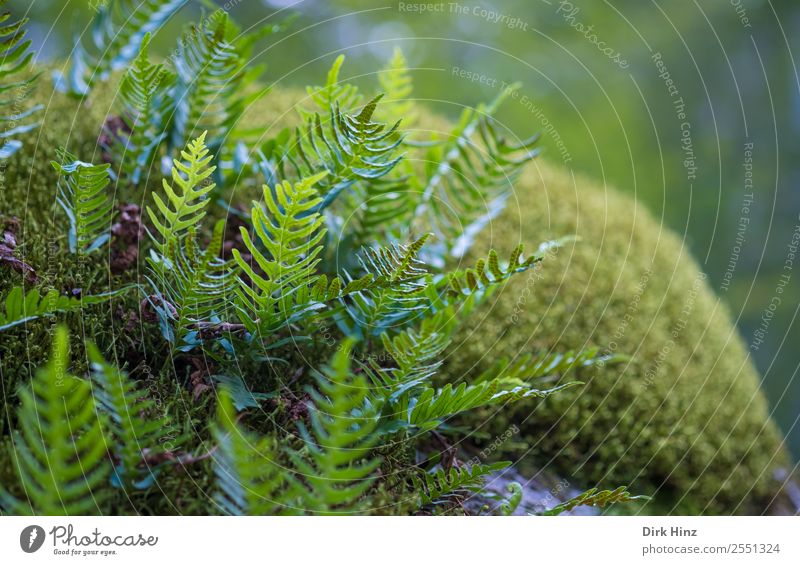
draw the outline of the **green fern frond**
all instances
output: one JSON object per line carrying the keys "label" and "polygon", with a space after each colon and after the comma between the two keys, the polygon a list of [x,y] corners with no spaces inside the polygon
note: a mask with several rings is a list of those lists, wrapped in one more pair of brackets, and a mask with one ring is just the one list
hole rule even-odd
{"label": "green fern frond", "polygon": [[538,154],[535,146],[538,135],[517,143],[510,142],[496,131],[490,116],[515,87],[510,87],[488,105],[464,111],[458,124],[444,144],[434,144],[426,155],[427,179],[416,213],[418,217],[425,216],[447,247],[447,254],[457,258],[464,255],[484,226],[501,211],[517,177],[523,166]]}
{"label": "green fern frond", "polygon": [[424,263],[418,259],[421,250],[432,234],[428,233],[408,244],[394,245],[378,248],[365,248],[359,259],[363,272],[372,275],[374,281],[362,291],[353,293],[347,309],[349,334],[354,336],[379,335],[389,327],[398,324],[423,308],[423,299],[420,295],[428,286],[426,278],[428,274]]}
{"label": "green fern frond", "polygon": [[626,486],[620,486],[612,491],[607,489],[601,491],[596,488],[589,489],[579,495],[544,512],[543,515],[548,516],[555,516],[574,509],[579,506],[586,506],[603,508],[610,505],[640,500],[645,501],[651,498],[643,495],[635,496],[631,495]]}
{"label": "green fern frond", "polygon": [[9,291],[4,301],[4,308],[0,309],[0,331],[8,329],[42,317],[49,316],[59,313],[80,309],[85,306],[102,303],[119,296],[134,287],[127,286],[109,292],[96,295],[87,295],[79,297],[63,296],[54,288],[42,295],[36,287],[26,292],[22,286],[16,286]]}
{"label": "green fern frond", "polygon": [[150,63],[148,52],[150,37],[149,33],[144,36],[139,53],[121,81],[118,92],[122,116],[127,128],[105,128],[106,135],[112,140],[106,148],[114,158],[120,173],[134,186],[138,186],[142,179],[142,175],[148,172],[160,146],[168,132],[168,120],[174,105],[172,98],[168,92],[174,81],[174,75],[161,64]]}
{"label": "green fern frond", "polygon": [[479,259],[474,267],[450,273],[448,277],[451,294],[458,296],[469,296],[485,291],[491,287],[505,282],[515,274],[523,272],[532,268],[545,259],[550,251],[561,246],[567,241],[571,241],[571,237],[559,240],[549,241],[540,245],[536,253],[525,258],[523,254],[525,245],[520,244],[513,250],[506,265],[501,265],[496,251],[491,249],[486,259]]}
{"label": "green fern frond", "polygon": [[188,144],[187,148],[181,154],[183,161],[174,159],[171,175],[173,184],[163,178],[162,184],[166,197],[166,202],[157,192],[152,193],[156,209],[147,206],[147,212],[157,233],[152,235],[154,247],[161,256],[169,260],[176,256],[180,240],[188,234],[190,229],[198,229],[201,221],[206,215],[205,209],[209,202],[207,196],[216,186],[209,178],[216,168],[210,165],[213,158],[205,144],[205,132]]}
{"label": "green fern frond", "polygon": [[263,66],[251,64],[252,38],[238,29],[223,9],[213,12],[204,25],[193,25],[186,31],[180,44],[174,62],[177,73],[177,81],[173,95],[176,104],[171,144],[175,147],[179,147],[202,131],[208,132],[208,144],[217,154],[251,101],[261,95],[263,91],[248,93],[249,87],[263,71]]}
{"label": "green fern frond", "polygon": [[74,156],[63,149],[59,155],[61,162],[51,161],[52,166],[59,173],[57,201],[68,216],[70,226],[68,239],[70,251],[82,255],[90,253],[102,247],[110,238],[111,219],[113,204],[107,189],[110,182],[108,164],[95,165],[77,160]]}
{"label": "green fern frond", "polygon": [[[346,57],[342,54],[336,58],[327,75],[325,85],[318,87],[306,87],[307,95],[316,107],[316,111],[324,116],[329,116],[337,107],[346,112],[352,110],[361,103],[362,97],[356,86],[339,80],[339,73]],[[300,108],[300,113],[304,121],[313,116],[315,112]]]}
{"label": "green fern frond", "polygon": [[66,73],[55,72],[53,76],[56,88],[60,91],[79,96],[86,96],[97,81],[105,81],[113,71],[124,69],[137,55],[145,37],[158,31],[188,0],[110,0],[99,6],[91,24],[91,43],[89,51],[82,43],[80,37],[76,37],[70,68]]}
{"label": "green fern frond", "polygon": [[423,430],[433,429],[449,418],[460,413],[491,405],[504,405],[531,398],[543,399],[555,393],[582,383],[568,382],[546,389],[539,389],[531,386],[531,382],[561,378],[574,367],[586,367],[606,363],[614,359],[601,353],[598,348],[592,348],[576,353],[546,353],[522,356],[515,362],[501,360],[485,371],[471,384],[462,383],[454,387],[450,382],[438,390],[428,387],[418,389],[416,396],[404,398],[399,410],[401,414],[407,414],[407,423]]}
{"label": "green fern frond", "polygon": [[406,128],[411,127],[416,121],[417,117],[414,111],[414,102],[410,99],[413,91],[413,80],[410,74],[407,61],[401,49],[396,47],[390,60],[387,65],[378,75],[378,79],[381,90],[385,95],[381,109],[381,118],[388,123],[395,123],[401,120]]}
{"label": "green fern frond", "polygon": [[[34,121],[33,116],[44,108],[41,103],[22,110],[21,105],[32,89],[34,84],[40,73],[36,73],[28,77],[21,76],[33,57],[33,52],[29,50],[31,40],[25,40],[26,31],[24,27],[30,19],[26,17],[14,22],[7,23],[12,13],[3,10],[0,14],[0,82],[0,107],[9,107],[14,114],[8,115],[3,112],[0,116],[0,122],[10,123],[9,127],[3,127],[0,133],[0,160],[9,158],[21,148],[22,142],[13,138],[39,127],[41,122]],[[5,7],[7,0],[0,0],[0,10]]]}
{"label": "green fern frond", "polygon": [[284,177],[290,176],[289,169],[299,179],[325,170],[331,174],[320,183],[319,190],[323,199],[314,211],[320,211],[330,206],[342,192],[359,182],[370,183],[390,173],[402,158],[395,153],[403,138],[397,134],[399,122],[387,130],[386,124],[371,121],[381,95],[369,101],[357,114],[342,113],[338,105],[331,110],[329,122],[323,123],[319,113],[306,121],[305,129],[297,128],[295,135],[295,144],[284,156],[284,161],[279,165]]}
{"label": "green fern frond", "polygon": [[296,289],[314,287],[317,282],[314,272],[322,249],[321,242],[326,232],[323,216],[313,211],[322,200],[313,186],[328,174],[323,172],[293,184],[286,181],[275,186],[274,192],[265,185],[263,191],[266,209],[254,201],[251,216],[255,242],[246,228],[241,228],[242,240],[252,257],[252,261],[246,261],[238,250],[233,250],[234,259],[246,277],[239,279],[238,293],[241,319],[251,332],[259,331],[269,333],[284,325],[308,305],[297,301],[295,294]]}
{"label": "green fern frond", "polygon": [[51,358],[48,364],[38,370],[29,388],[22,388],[19,394],[21,402],[18,412],[19,432],[14,438],[16,469],[26,500],[16,500],[3,491],[3,502],[16,514],[57,515],[79,515],[99,512],[107,493],[100,485],[108,479],[109,467],[106,455],[108,449],[95,408],[89,383],[68,374],[69,358],[68,334],[65,328],[59,327],[55,334]]}
{"label": "green fern frond", "polygon": [[236,414],[229,394],[223,387],[218,397],[218,408],[216,421],[212,429],[217,448],[213,457],[217,491],[214,498],[224,514],[232,515],[272,515],[285,510],[281,502],[283,495],[286,471],[279,466],[276,459],[276,448],[274,439],[267,437],[258,437],[241,429],[236,423]]}
{"label": "green fern frond", "polygon": [[440,503],[459,494],[479,491],[484,484],[486,476],[494,472],[502,470],[510,466],[512,462],[500,462],[488,465],[476,464],[469,467],[452,467],[447,471],[440,468],[434,471],[422,473],[418,476],[412,474],[412,479],[416,491],[419,495],[421,506]]}
{"label": "green fern frond", "polygon": [[353,345],[352,341],[346,341],[327,367],[323,368],[318,376],[318,389],[312,392],[314,404],[310,413],[311,423],[311,434],[305,433],[308,459],[297,455],[293,456],[297,468],[310,488],[305,492],[304,501],[307,510],[318,513],[329,514],[353,513],[359,509],[359,501],[375,480],[371,475],[381,461],[371,457],[370,452],[377,439],[375,432],[376,423],[375,406],[368,404],[368,384],[363,375],[354,374],[350,366],[350,353]]}
{"label": "green fern frond", "polygon": [[143,459],[143,451],[159,452],[163,450],[164,439],[170,432],[169,423],[163,415],[154,417],[155,402],[147,397],[147,392],[140,390],[127,374],[107,362],[94,344],[87,340],[86,346],[89,359],[91,363],[91,376],[95,386],[93,392],[98,412],[104,416],[103,421],[108,430],[112,453],[115,460],[112,482],[125,490],[149,487],[155,479],[156,469],[150,468]]}

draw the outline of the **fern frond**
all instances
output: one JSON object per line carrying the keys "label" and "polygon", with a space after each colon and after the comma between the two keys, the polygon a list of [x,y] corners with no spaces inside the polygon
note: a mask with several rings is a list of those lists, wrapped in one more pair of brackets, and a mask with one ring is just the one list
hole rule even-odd
{"label": "fern frond", "polygon": [[417,118],[414,109],[414,102],[410,99],[413,91],[413,80],[410,74],[407,61],[401,49],[396,47],[390,60],[387,65],[378,75],[378,79],[381,90],[385,95],[381,109],[381,118],[388,123],[395,123],[401,120],[406,128],[412,126]]}
{"label": "fern frond", "polygon": [[423,301],[419,294],[429,286],[425,278],[428,274],[424,263],[418,259],[421,250],[432,234],[428,233],[409,243],[379,248],[365,248],[359,259],[363,272],[373,275],[373,283],[361,291],[353,293],[346,312],[350,320],[348,334],[357,336],[378,335],[386,331],[387,327],[398,324],[421,309]]}
{"label": "fern frond", "polygon": [[448,276],[451,294],[464,297],[487,291],[491,287],[504,283],[513,275],[533,268],[539,263],[545,259],[550,251],[561,246],[567,241],[571,241],[571,237],[565,239],[549,241],[540,245],[536,253],[527,257],[523,257],[524,247],[523,243],[519,245],[511,252],[507,265],[501,265],[496,250],[490,250],[486,259],[479,259],[473,267],[460,271],[451,272]]}
{"label": "fern frond", "polygon": [[607,489],[601,491],[596,488],[592,488],[565,502],[557,505],[541,514],[547,516],[555,516],[571,510],[579,506],[587,506],[603,508],[610,505],[639,500],[645,501],[651,498],[643,495],[635,496],[631,495],[626,486],[620,486],[612,491]]}
{"label": "fern frond", "polygon": [[0,331],[46,316],[51,316],[58,313],[80,309],[85,306],[102,303],[125,293],[133,287],[127,286],[109,292],[96,295],[87,295],[79,297],[63,296],[54,288],[42,295],[36,287],[26,292],[22,286],[16,286],[9,291],[4,301],[4,308],[0,309]]}
{"label": "fern frond", "polygon": [[258,437],[241,429],[236,423],[236,415],[229,392],[222,388],[217,400],[218,408],[216,421],[212,429],[217,448],[213,458],[217,491],[214,498],[224,514],[232,515],[272,515],[284,510],[281,503],[286,471],[278,465],[275,454],[277,450],[273,439],[268,437]]}
{"label": "fern frond", "polygon": [[[29,50],[31,40],[25,40],[26,31],[24,27],[30,19],[23,18],[15,22],[8,23],[11,13],[3,10],[0,14],[0,82],[0,107],[9,107],[14,114],[8,115],[3,112],[0,116],[0,121],[10,124],[0,130],[0,160],[9,158],[21,148],[22,142],[14,138],[38,127],[41,122],[35,121],[33,116],[44,108],[43,104],[37,104],[26,109],[20,107],[32,89],[39,73],[26,77],[21,76],[33,57],[33,52]],[[0,0],[0,10],[5,7],[7,0]]]}
{"label": "fern frond", "polygon": [[313,186],[328,173],[323,172],[293,184],[286,181],[275,186],[275,192],[265,185],[263,191],[266,209],[254,201],[251,215],[255,241],[245,227],[241,228],[242,239],[252,257],[252,261],[246,261],[238,250],[233,250],[234,259],[246,277],[240,277],[238,291],[241,319],[251,332],[259,331],[269,333],[284,325],[308,305],[296,300],[295,289],[302,287],[311,287],[318,281],[313,275],[322,250],[321,241],[325,234],[324,219],[320,214],[313,212],[321,200]]}
{"label": "fern frond", "polygon": [[121,81],[118,92],[125,128],[105,128],[106,135],[113,141],[106,148],[114,158],[118,168],[127,180],[135,186],[140,185],[142,174],[148,172],[157,153],[158,149],[168,132],[168,120],[174,106],[174,102],[168,92],[174,81],[174,75],[161,64],[150,63],[148,52],[150,37],[149,33],[144,36],[139,53]]}
{"label": "fern frond", "polygon": [[65,151],[61,151],[59,156],[61,163],[52,160],[51,164],[59,174],[57,201],[68,216],[70,227],[68,240],[70,251],[82,255],[90,253],[102,247],[110,238],[111,219],[113,204],[107,190],[109,181],[109,164],[95,165],[77,160],[75,156]]}
{"label": "fern frond", "polygon": [[412,475],[412,481],[420,498],[421,506],[445,502],[449,498],[465,492],[478,492],[484,484],[486,476],[491,473],[502,470],[510,466],[512,462],[499,462],[487,465],[477,464],[467,467],[452,467],[447,471],[440,468],[434,471],[422,473],[418,476]]}
{"label": "fern frond", "polygon": [[97,81],[105,81],[113,71],[124,69],[137,55],[145,37],[158,31],[188,0],[110,0],[98,6],[97,12],[91,23],[91,43],[88,50],[81,42],[80,37],[76,38],[70,67],[67,73],[54,73],[55,86],[59,91],[78,96],[87,96]]}
{"label": "fern frond", "polygon": [[523,166],[538,154],[535,146],[538,135],[517,143],[510,142],[497,132],[490,116],[512,89],[507,89],[490,104],[464,110],[458,124],[445,143],[433,145],[426,156],[427,168],[427,179],[417,211],[417,217],[425,215],[436,232],[446,244],[448,256],[461,257],[471,247],[478,232],[501,211],[517,177]]}
{"label": "fern frond", "polygon": [[284,161],[278,165],[285,177],[290,176],[289,170],[293,170],[296,178],[307,177],[324,170],[331,174],[320,183],[319,189],[323,199],[314,211],[320,211],[331,205],[341,193],[358,182],[372,182],[388,174],[403,157],[395,153],[403,138],[397,134],[399,123],[388,129],[385,124],[371,121],[381,95],[370,101],[356,114],[343,113],[337,105],[331,110],[329,122],[324,123],[319,114],[308,119],[304,129],[298,128],[295,133],[295,144],[284,156]]}
{"label": "fern frond", "polygon": [[27,500],[16,500],[4,492],[3,500],[14,513],[44,515],[76,515],[100,512],[106,495],[100,485],[108,478],[109,468],[106,456],[107,445],[96,413],[89,383],[68,374],[69,358],[68,334],[64,327],[59,327],[55,333],[52,353],[49,363],[38,370],[29,388],[22,388],[19,394],[21,402],[18,412],[19,432],[14,439],[17,475]]}
{"label": "fern frond", "polygon": [[[317,87],[306,87],[307,95],[316,107],[316,111],[324,116],[329,116],[337,107],[346,112],[352,110],[361,103],[362,97],[356,86],[339,80],[339,73],[346,57],[342,54],[336,58],[327,75],[325,85]],[[305,120],[313,116],[315,112],[299,108],[301,117]]]}
{"label": "fern frond", "polygon": [[416,396],[403,398],[398,412],[407,416],[407,423],[423,430],[433,429],[449,418],[460,413],[492,405],[504,405],[531,398],[542,399],[567,388],[581,384],[580,382],[568,382],[546,389],[533,388],[531,382],[560,379],[574,367],[587,367],[613,361],[612,357],[602,354],[597,347],[578,352],[558,353],[544,353],[537,355],[524,355],[513,363],[507,360],[501,360],[485,371],[472,384],[462,383],[456,386],[449,383],[437,390],[430,387],[418,388]]}
{"label": "fern frond", "polygon": [[310,413],[311,421],[311,434],[306,434],[306,444],[309,452],[308,459],[295,455],[294,459],[298,470],[310,488],[305,492],[304,501],[307,510],[325,514],[351,513],[357,511],[359,500],[373,483],[372,473],[381,461],[370,457],[370,451],[376,441],[375,429],[376,425],[375,407],[368,403],[368,386],[364,376],[352,373],[349,358],[353,343],[347,340],[332,359],[329,365],[321,370],[318,376],[318,389],[312,392],[314,404]]}
{"label": "fern frond", "polygon": [[108,430],[112,453],[115,460],[112,482],[126,490],[133,488],[143,489],[149,487],[155,479],[157,469],[150,468],[143,459],[142,454],[144,450],[156,452],[163,450],[163,441],[170,431],[169,423],[164,415],[154,416],[155,402],[147,397],[147,392],[140,390],[127,374],[106,361],[93,342],[87,341],[86,346],[89,359],[91,363],[91,377],[95,385],[93,393],[98,412],[104,416],[103,421]]}
{"label": "fern frond", "polygon": [[188,144],[181,154],[183,161],[174,159],[171,175],[173,183],[163,179],[162,184],[166,197],[166,201],[157,192],[153,193],[155,209],[148,205],[146,209],[157,234],[152,234],[154,247],[161,256],[169,260],[175,257],[181,239],[192,229],[198,229],[201,221],[206,215],[205,209],[209,202],[207,196],[216,186],[209,178],[216,168],[210,165],[213,158],[205,144],[206,134],[204,133]]}
{"label": "fern frond", "polygon": [[174,60],[178,78],[173,96],[176,102],[174,125],[171,142],[173,147],[180,147],[199,132],[208,132],[208,144],[217,153],[250,102],[263,92],[248,94],[249,87],[263,71],[263,66],[251,64],[252,39],[237,28],[224,10],[216,10],[203,25],[193,25],[185,32]]}

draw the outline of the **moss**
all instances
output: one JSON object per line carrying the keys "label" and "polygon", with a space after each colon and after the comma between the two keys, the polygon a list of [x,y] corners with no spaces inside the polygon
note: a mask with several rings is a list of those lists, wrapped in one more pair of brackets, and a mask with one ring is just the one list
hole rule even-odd
{"label": "moss", "polygon": [[495,358],[545,350],[568,351],[594,345],[631,358],[625,362],[579,372],[585,385],[551,397],[546,402],[482,414],[489,430],[498,433],[515,421],[528,448],[520,462],[522,468],[546,467],[584,486],[629,484],[634,492],[656,495],[652,512],[744,513],[765,511],[774,493],[773,468],[786,462],[781,440],[759,387],[759,377],[723,303],[715,296],[679,238],[629,198],[539,160],[521,179],[506,212],[490,225],[478,253],[491,246],[507,251],[519,241],[531,245],[549,238],[575,234],[581,239],[562,248],[530,275],[515,279],[482,308],[448,354],[447,371],[453,378],[485,368]]}
{"label": "moss", "polygon": [[[771,469],[784,460],[778,433],[768,417],[756,374],[722,304],[714,297],[678,239],[629,200],[547,164],[539,161],[522,179],[506,213],[491,224],[476,251],[484,253],[491,245],[506,252],[519,240],[532,245],[546,238],[577,233],[583,240],[562,249],[540,269],[513,282],[480,311],[448,358],[447,369],[453,377],[479,370],[497,357],[547,349],[570,350],[593,344],[632,355],[631,361],[579,375],[587,383],[540,404],[486,415],[488,438],[507,428],[512,419],[520,426],[521,435],[503,446],[525,444],[529,450],[519,462],[531,468],[551,467],[573,484],[609,486],[627,482],[634,491],[654,493],[664,509],[720,513],[761,511],[772,495]],[[41,286],[99,292],[136,278],[137,273],[110,275],[107,255],[98,254],[81,266],[66,251],[66,220],[55,202],[55,172],[49,163],[57,147],[65,144],[83,160],[101,160],[97,139],[113,103],[113,83],[100,87],[87,104],[50,92],[43,81],[36,98],[47,106],[43,128],[27,136],[25,149],[6,164],[0,190],[0,214],[22,220],[19,254],[37,270]],[[136,331],[126,330],[121,311],[138,311],[136,293],[123,300],[69,317],[77,345],[81,333],[98,341],[104,349],[112,346],[134,375],[154,379],[155,393],[172,400],[176,382],[168,369],[145,370],[151,359],[166,358],[155,328],[137,324]],[[44,320],[3,334],[2,380],[6,407],[15,405],[14,390],[47,355],[51,320]],[[267,99],[250,109],[245,122],[262,124],[266,137],[293,123],[297,93],[274,90]],[[203,426],[181,401],[169,402],[167,408],[195,431]],[[19,283],[21,276],[4,266],[0,267],[0,288]],[[116,201],[142,204],[148,191],[133,193],[118,191]],[[178,491],[190,482],[205,490],[202,471],[175,484]],[[420,119],[427,129],[446,129],[443,119]],[[202,512],[202,503],[187,502],[183,512]],[[166,497],[164,502],[153,498],[154,511],[166,511]],[[234,201],[248,201],[250,194],[236,192]]]}

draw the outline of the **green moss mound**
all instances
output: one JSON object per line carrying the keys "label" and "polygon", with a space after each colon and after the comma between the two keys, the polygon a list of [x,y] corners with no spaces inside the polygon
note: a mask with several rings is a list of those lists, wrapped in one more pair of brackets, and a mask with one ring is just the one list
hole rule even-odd
{"label": "green moss mound", "polygon": [[[492,438],[516,423],[521,435],[501,445],[494,455],[520,457],[519,444],[528,449],[519,466],[556,471],[574,486],[630,484],[637,493],[655,493],[659,509],[690,512],[737,513],[765,511],[776,489],[771,472],[785,461],[778,432],[769,419],[756,374],[724,308],[713,295],[678,239],[627,199],[541,162],[528,170],[506,212],[489,226],[476,255],[493,246],[506,253],[520,240],[530,246],[548,238],[574,234],[583,239],[565,247],[532,274],[518,277],[481,310],[448,359],[447,369],[455,376],[484,368],[498,357],[548,349],[565,351],[595,345],[632,356],[631,360],[578,376],[587,383],[537,405],[485,415],[488,424],[480,428]],[[3,165],[0,215],[20,219],[17,255],[36,269],[40,288],[99,293],[136,279],[137,272],[110,273],[108,255],[80,265],[67,250],[66,219],[56,203],[56,174],[49,162],[62,144],[86,161],[101,162],[98,136],[113,107],[115,81],[100,86],[86,104],[50,91],[42,80],[36,99],[46,105],[43,127],[25,137],[25,148]],[[70,317],[69,323],[106,348],[113,348],[136,378],[150,379],[153,392],[166,400],[187,430],[209,415],[204,406],[191,408],[176,393],[174,374],[190,373],[191,368],[156,366],[159,335],[148,336],[127,316],[138,313],[138,299],[135,295]],[[53,321],[43,320],[3,333],[3,425],[10,423],[5,408],[16,405],[15,391],[47,357]],[[274,132],[295,122],[297,94],[278,90],[248,111],[248,123]],[[180,498],[193,504],[179,508],[167,507],[169,496],[153,500],[153,512],[202,513],[208,473],[199,467],[190,481],[198,491]],[[21,283],[21,274],[0,265],[0,287]],[[115,201],[143,204],[149,191],[116,194]],[[428,130],[447,129],[441,118],[418,120]],[[235,194],[234,201],[248,201],[250,195]]]}
{"label": "green moss mound", "polygon": [[[492,438],[514,422],[522,429],[514,447],[522,443],[528,451],[519,463],[522,468],[549,468],[583,486],[629,484],[633,491],[655,495],[649,511],[699,513],[759,513],[767,511],[777,490],[773,470],[785,462],[785,452],[759,386],[759,377],[727,312],[678,238],[628,198],[541,161],[521,179],[506,211],[488,227],[489,244],[507,250],[520,241],[530,243],[572,234],[580,238],[549,257],[537,272],[514,279],[485,307],[448,357],[448,371],[453,377],[485,368],[496,358],[543,350],[570,351],[594,345],[631,359],[565,377],[586,382],[533,407],[526,406],[484,416]],[[519,450],[506,455],[519,458]]]}

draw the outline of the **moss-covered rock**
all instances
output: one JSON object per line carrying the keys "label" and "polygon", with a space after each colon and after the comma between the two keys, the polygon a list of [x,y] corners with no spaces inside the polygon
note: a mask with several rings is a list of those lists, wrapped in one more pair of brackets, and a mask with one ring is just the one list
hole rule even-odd
{"label": "moss-covered rock", "polygon": [[540,160],[523,175],[506,212],[489,226],[485,245],[507,250],[521,241],[529,245],[550,238],[574,234],[581,239],[554,252],[538,270],[513,281],[478,313],[448,357],[447,369],[452,377],[484,369],[496,358],[546,350],[569,351],[594,345],[631,359],[578,373],[585,385],[553,396],[541,404],[509,407],[484,416],[493,435],[513,422],[521,428],[521,440],[528,450],[519,462],[522,468],[546,467],[587,487],[629,484],[634,492],[656,495],[650,510],[701,513],[760,513],[768,508],[776,491],[772,471],[786,460],[779,433],[771,419],[754,367],[723,303],[716,297],[679,238],[629,198]]}

